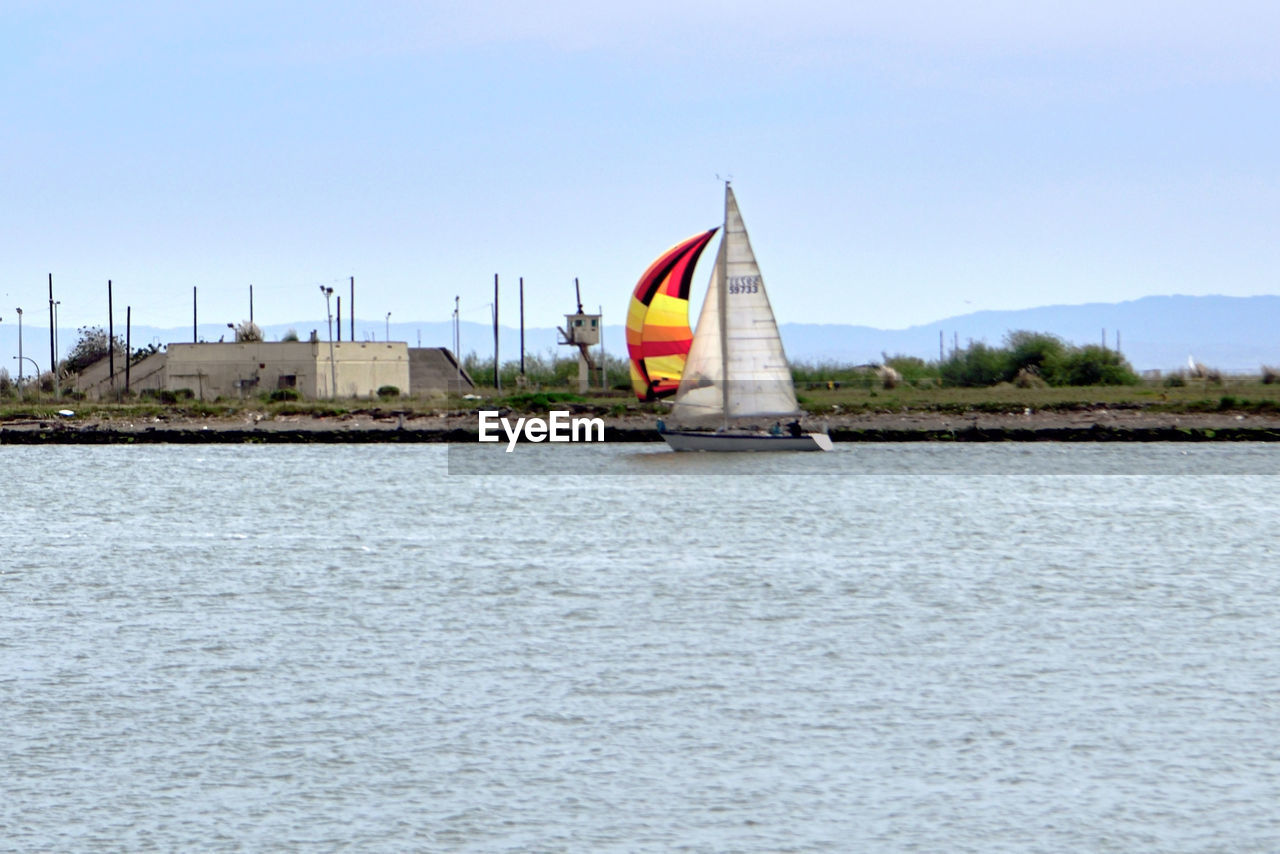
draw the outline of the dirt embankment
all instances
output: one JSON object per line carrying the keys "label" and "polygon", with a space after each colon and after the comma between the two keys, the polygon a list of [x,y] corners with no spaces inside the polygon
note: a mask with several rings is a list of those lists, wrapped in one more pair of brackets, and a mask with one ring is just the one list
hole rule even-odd
{"label": "dirt embankment", "polygon": [[[1134,408],[1097,407],[1085,410],[1008,413],[940,413],[917,411],[847,414],[806,419],[808,429],[827,429],[835,441],[1280,441],[1280,415],[1245,413],[1163,413]],[[383,411],[366,411],[337,416],[271,415],[264,412],[246,412],[230,418],[167,417],[142,419],[61,417],[6,422],[0,426],[0,444],[228,443],[339,442],[443,443],[476,441],[479,420],[474,412],[426,415]],[[604,416],[606,441],[658,441],[653,415]]]}

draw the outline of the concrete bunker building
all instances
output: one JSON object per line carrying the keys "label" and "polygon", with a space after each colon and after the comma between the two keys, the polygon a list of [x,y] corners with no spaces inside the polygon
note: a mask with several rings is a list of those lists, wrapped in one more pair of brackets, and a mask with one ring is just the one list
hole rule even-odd
{"label": "concrete bunker building", "polygon": [[337,397],[374,397],[381,386],[393,386],[410,393],[409,354],[406,342],[333,342],[330,362],[330,342],[309,341],[209,343],[172,343],[167,348],[166,389],[191,389],[200,400],[218,397],[243,397],[278,389],[295,389],[303,398],[314,399]]}
{"label": "concrete bunker building", "polygon": [[[404,394],[463,392],[472,388],[471,380],[447,348],[409,348],[406,342],[331,342],[314,338],[310,341],[170,343],[165,350],[130,366],[130,391],[190,389],[197,399],[242,398],[289,388],[308,399],[376,397],[379,387],[394,386]],[[75,387],[91,399],[101,399],[124,387],[123,354],[117,354],[114,380],[110,375],[106,357],[87,368],[77,379]]]}

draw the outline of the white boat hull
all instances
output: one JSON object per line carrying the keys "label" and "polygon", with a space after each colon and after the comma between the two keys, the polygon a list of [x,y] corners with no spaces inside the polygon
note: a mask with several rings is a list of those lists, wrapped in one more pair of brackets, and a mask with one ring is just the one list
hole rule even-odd
{"label": "white boat hull", "polygon": [[807,433],[798,435],[726,431],[722,432],[664,431],[661,436],[674,451],[714,451],[737,452],[786,451],[831,451],[833,447],[830,437],[824,433]]}

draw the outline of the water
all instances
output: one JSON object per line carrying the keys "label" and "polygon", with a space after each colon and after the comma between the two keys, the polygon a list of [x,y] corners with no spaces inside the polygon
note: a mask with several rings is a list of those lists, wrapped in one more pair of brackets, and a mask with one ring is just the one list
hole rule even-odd
{"label": "water", "polygon": [[0,850],[259,851],[1274,851],[1280,849],[1280,654],[1276,476],[1158,473],[1275,471],[1278,451],[1268,446],[839,446],[834,454],[731,458],[614,446],[521,448],[509,455],[474,446],[3,447],[5,521],[0,576]]}

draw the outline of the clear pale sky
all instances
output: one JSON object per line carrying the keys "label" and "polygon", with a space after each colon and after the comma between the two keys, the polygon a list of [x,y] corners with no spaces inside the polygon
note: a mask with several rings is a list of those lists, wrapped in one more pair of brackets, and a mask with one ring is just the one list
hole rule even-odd
{"label": "clear pale sky", "polygon": [[[1280,291],[1280,5],[1260,2],[885,2],[475,2],[0,2],[0,318],[23,304],[33,325],[47,321],[46,276],[53,272],[61,326],[105,325],[107,279],[114,279],[117,314],[131,304],[136,325],[181,326],[190,322],[191,287],[199,286],[201,322],[242,320],[255,284],[255,320],[270,324],[324,317],[320,283],[346,294],[347,276],[356,276],[358,316],[371,321],[445,321],[460,293],[465,320],[487,321],[494,273],[502,275],[504,322],[515,323],[516,278],[524,275],[529,326],[560,324],[578,276],[587,306],[604,305],[606,323],[621,323],[631,286],[660,250],[721,220],[721,176],[731,175],[779,320],[900,327],[976,310],[1128,299],[1166,293],[1247,295]],[[704,287],[712,249],[696,276]]]}

